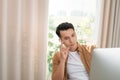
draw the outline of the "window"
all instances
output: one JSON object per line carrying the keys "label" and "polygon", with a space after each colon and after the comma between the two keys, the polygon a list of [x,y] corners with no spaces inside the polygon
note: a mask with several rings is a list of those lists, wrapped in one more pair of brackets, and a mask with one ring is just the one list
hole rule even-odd
{"label": "window", "polygon": [[55,33],[55,30],[58,25],[59,24],[63,22],[70,22],[74,25],[78,40],[81,44],[96,44],[97,40],[96,37],[97,39],[96,35],[97,37],[97,32],[98,28],[96,24],[97,22],[97,15],[96,11],[97,5],[97,1],[95,0],[49,0],[49,28],[48,39],[49,37],[48,44],[48,80],[49,80],[50,77],[51,79],[52,63],[52,59],[54,52],[58,50],[59,48],[58,44],[59,45],[60,44],[58,39],[59,39]]}

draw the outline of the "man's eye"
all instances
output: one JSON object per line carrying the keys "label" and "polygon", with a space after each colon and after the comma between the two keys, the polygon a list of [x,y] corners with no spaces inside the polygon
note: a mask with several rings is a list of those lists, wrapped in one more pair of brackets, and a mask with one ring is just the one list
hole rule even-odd
{"label": "man's eye", "polygon": [[68,38],[65,38],[65,40],[68,40]]}
{"label": "man's eye", "polygon": [[76,36],[74,35],[73,33],[72,37]]}

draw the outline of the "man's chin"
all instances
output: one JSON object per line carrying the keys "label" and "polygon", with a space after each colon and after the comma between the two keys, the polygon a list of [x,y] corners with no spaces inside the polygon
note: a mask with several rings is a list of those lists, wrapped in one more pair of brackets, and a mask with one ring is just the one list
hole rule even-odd
{"label": "man's chin", "polygon": [[70,46],[70,50],[75,51],[76,49],[76,45],[75,44]]}
{"label": "man's chin", "polygon": [[75,51],[74,46],[70,46],[70,50],[69,48],[70,51]]}

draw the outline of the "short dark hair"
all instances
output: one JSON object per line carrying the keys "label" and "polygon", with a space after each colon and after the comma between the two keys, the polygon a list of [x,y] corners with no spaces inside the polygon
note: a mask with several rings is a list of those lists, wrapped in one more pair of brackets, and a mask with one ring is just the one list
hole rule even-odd
{"label": "short dark hair", "polygon": [[74,25],[73,27],[72,23],[65,22],[60,24],[59,24],[56,29],[56,33],[59,38],[61,38],[60,31],[64,30],[63,31],[65,30],[72,29],[74,30]]}

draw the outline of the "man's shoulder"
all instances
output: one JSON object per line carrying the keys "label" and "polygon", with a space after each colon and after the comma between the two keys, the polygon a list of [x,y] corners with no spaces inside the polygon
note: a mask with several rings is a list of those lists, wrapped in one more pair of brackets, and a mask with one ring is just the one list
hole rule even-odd
{"label": "man's shoulder", "polygon": [[60,52],[55,52],[53,58],[52,57],[53,64],[59,64],[60,62]]}
{"label": "man's shoulder", "polygon": [[53,58],[57,58],[57,60],[60,56],[60,52],[58,50],[56,53],[55,51]]}
{"label": "man's shoulder", "polygon": [[90,44],[79,44],[78,47],[87,48],[93,47],[96,48],[96,45]]}
{"label": "man's shoulder", "polygon": [[78,50],[82,52],[82,51],[86,51],[86,50],[90,52],[92,52],[95,47],[96,49],[96,45],[89,45],[83,44],[79,44],[78,46]]}

